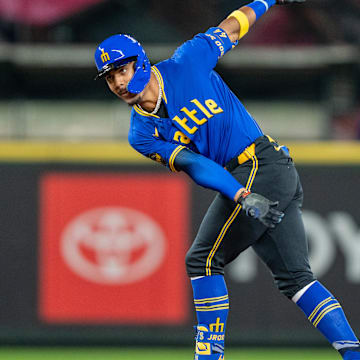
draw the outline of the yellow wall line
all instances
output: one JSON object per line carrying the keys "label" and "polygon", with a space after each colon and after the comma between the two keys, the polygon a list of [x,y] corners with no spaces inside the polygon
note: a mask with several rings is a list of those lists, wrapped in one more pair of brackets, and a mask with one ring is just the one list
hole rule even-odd
{"label": "yellow wall line", "polygon": [[[0,162],[69,162],[92,163],[136,163],[153,164],[153,162],[139,154],[125,142],[85,143],[53,142],[27,142],[23,141],[7,142],[0,142],[0,143]],[[281,142],[290,148],[291,155],[297,164],[318,164],[333,165],[360,164],[360,142]]]}

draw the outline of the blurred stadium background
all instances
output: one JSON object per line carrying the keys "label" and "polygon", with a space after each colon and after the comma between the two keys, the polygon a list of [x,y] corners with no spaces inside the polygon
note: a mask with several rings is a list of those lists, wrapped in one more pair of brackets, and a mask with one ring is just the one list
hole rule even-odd
{"label": "blurred stadium background", "polygon": [[[184,41],[218,23],[233,10],[247,2],[230,0],[121,0],[0,0],[0,214],[0,268],[2,276],[0,283],[0,359],[138,359],[191,359],[195,318],[191,302],[191,290],[186,278],[183,257],[214,194],[196,187],[185,176],[168,174],[162,167],[138,156],[126,143],[130,109],[112,96],[103,82],[94,82],[93,50],[99,42],[109,35],[121,32],[129,33],[141,41],[153,64],[166,58]],[[299,169],[305,191],[304,218],[310,245],[311,261],[316,274],[342,302],[351,323],[360,336],[360,211],[358,206],[360,170],[360,0],[308,0],[307,5],[275,8],[259,21],[239,46],[221,60],[217,69],[267,133],[289,147]],[[228,329],[228,359],[338,359],[297,309],[274,288],[270,274],[249,250],[228,268],[227,280],[232,301]]]}

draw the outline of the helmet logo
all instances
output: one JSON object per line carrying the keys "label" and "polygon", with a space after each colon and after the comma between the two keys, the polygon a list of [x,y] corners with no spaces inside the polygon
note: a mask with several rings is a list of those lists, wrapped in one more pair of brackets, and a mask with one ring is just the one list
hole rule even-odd
{"label": "helmet logo", "polygon": [[103,48],[98,48],[102,51],[101,58],[102,62],[105,63],[105,62],[110,60],[109,54],[106,52],[105,52]]}

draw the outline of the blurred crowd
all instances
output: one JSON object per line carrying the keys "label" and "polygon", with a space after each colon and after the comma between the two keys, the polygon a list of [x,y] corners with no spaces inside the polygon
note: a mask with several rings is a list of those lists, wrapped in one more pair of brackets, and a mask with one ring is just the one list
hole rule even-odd
{"label": "blurred crowd", "polygon": [[[87,42],[95,30],[99,38],[103,38],[103,33],[115,28],[119,30],[138,33],[149,42],[174,42],[191,37],[196,33],[216,24],[231,11],[247,3],[243,0],[169,0],[165,2],[156,0],[61,0],[57,1],[39,0],[0,0],[0,37],[1,41],[22,42],[49,41],[68,42]],[[282,7],[274,9],[265,17],[259,23],[244,41],[255,44],[274,44],[301,43],[305,44],[348,43],[360,44],[360,0],[309,0],[306,4]]]}
{"label": "blurred crowd", "polygon": [[[29,44],[40,43],[60,44],[73,43],[98,43],[110,34],[119,33],[129,33],[141,40],[143,44],[157,43],[179,44],[194,35],[220,23],[229,13],[249,2],[245,0],[170,0],[163,1],[153,0],[0,0],[0,42]],[[360,46],[360,0],[307,0],[306,4],[275,7],[254,26],[245,38],[241,40],[242,44],[252,46],[296,46],[347,45]],[[334,89],[330,95],[329,118],[332,119],[333,137],[341,139],[360,138],[360,100],[356,97],[360,92],[359,81],[351,82],[353,72],[342,80],[334,82]],[[354,73],[359,74],[359,65]]]}

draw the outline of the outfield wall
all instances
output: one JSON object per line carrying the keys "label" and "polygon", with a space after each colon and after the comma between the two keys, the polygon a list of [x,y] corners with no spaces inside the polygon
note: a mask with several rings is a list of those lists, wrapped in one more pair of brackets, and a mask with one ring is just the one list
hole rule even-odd
{"label": "outfield wall", "polygon": [[[169,173],[165,168],[138,155],[125,144],[115,143],[110,144],[20,143],[0,143],[0,168],[2,183],[0,189],[1,235],[0,270],[3,276],[0,285],[0,343],[57,344],[191,344],[193,340],[192,327],[195,323],[195,314],[192,306],[190,286],[185,274],[184,256],[215,193],[195,186],[186,176]],[[341,301],[354,328],[360,330],[360,211],[358,206],[360,170],[360,145],[355,143],[289,144],[299,171],[305,192],[304,219],[309,241],[312,266],[319,279],[325,283]],[[323,340],[290,301],[282,297],[273,286],[271,275],[249,249],[229,266],[226,276],[230,294],[229,344],[324,344]]]}

